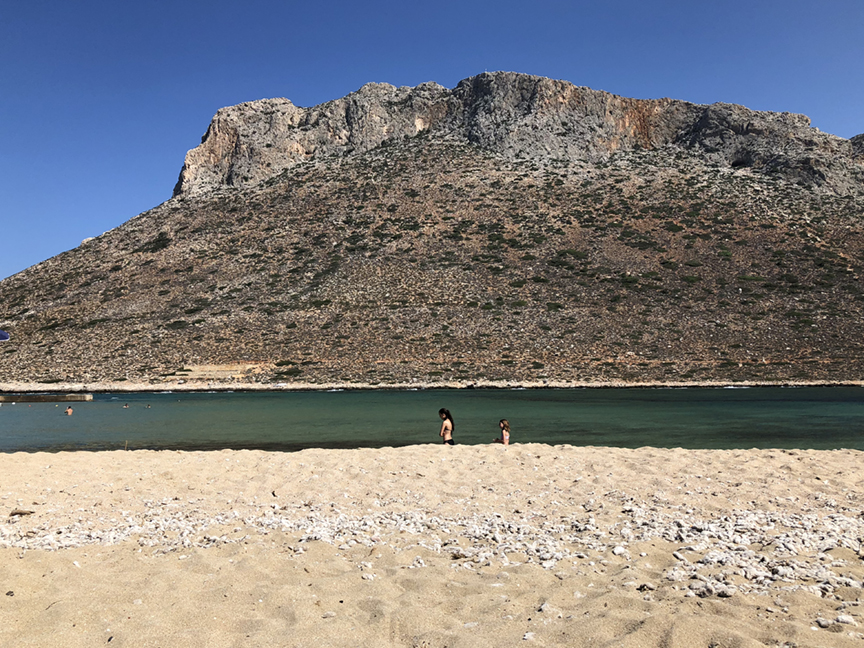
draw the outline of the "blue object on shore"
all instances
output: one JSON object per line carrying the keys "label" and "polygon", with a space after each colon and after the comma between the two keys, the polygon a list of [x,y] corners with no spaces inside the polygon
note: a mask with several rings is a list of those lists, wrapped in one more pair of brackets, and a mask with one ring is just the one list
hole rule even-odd
{"label": "blue object on shore", "polygon": [[0,341],[7,341],[10,339],[10,335],[7,332],[0,330]]}

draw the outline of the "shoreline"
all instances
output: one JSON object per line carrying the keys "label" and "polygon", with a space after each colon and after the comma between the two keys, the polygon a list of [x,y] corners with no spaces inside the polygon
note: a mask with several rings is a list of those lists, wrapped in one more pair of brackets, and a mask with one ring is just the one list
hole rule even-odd
{"label": "shoreline", "polygon": [[239,382],[235,383],[192,381],[184,381],[153,383],[55,383],[49,384],[16,382],[0,383],[0,394],[34,394],[64,392],[69,393],[134,393],[185,392],[272,392],[388,390],[397,391],[451,389],[462,390],[484,389],[498,390],[573,389],[705,389],[770,387],[785,388],[824,387],[864,387],[864,380],[830,381],[691,381],[669,382],[654,381],[636,382],[615,381],[603,382],[559,381],[526,382],[510,381],[479,381],[466,381],[393,383],[269,383]]}

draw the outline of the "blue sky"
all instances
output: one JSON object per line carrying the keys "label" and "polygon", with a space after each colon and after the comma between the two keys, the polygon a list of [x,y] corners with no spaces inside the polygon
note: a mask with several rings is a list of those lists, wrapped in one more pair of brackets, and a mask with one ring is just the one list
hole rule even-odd
{"label": "blue sky", "polygon": [[762,0],[738,1],[623,0],[579,2],[443,1],[424,3],[371,0],[364,2],[142,0],[131,2],[85,0],[0,0],[0,278],[6,277],[118,225],[169,198],[187,150],[197,145],[215,111],[224,106],[267,97],[286,97],[303,107],[338,98],[371,81],[411,86],[431,79],[451,88],[461,79],[488,70],[511,70],[562,79],[632,98],[672,97],[698,103],[731,102],[757,109],[806,113],[820,129],[847,138],[864,131],[864,4],[861,0]]}

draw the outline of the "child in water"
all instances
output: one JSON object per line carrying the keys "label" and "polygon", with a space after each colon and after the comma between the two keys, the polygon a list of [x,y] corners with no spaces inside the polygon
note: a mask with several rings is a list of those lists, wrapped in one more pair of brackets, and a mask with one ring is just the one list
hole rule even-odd
{"label": "child in water", "polygon": [[501,430],[502,437],[492,440],[496,443],[500,443],[506,446],[510,445],[509,444],[510,434],[510,425],[507,419],[502,419],[499,423],[499,427]]}
{"label": "child in water", "polygon": [[456,445],[452,437],[455,428],[455,425],[452,416],[448,410],[442,407],[439,411],[439,416],[443,421],[439,434],[443,439],[443,443],[449,445]]}

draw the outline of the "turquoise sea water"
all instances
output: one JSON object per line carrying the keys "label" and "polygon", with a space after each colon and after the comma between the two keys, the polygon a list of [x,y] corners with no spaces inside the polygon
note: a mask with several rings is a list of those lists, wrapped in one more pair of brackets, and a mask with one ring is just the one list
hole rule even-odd
{"label": "turquoise sea water", "polygon": [[456,422],[455,440],[461,444],[489,443],[498,433],[498,419],[510,419],[513,442],[630,447],[737,448],[864,448],[864,389],[852,387],[827,388],[502,390],[348,391],[337,392],[96,394],[93,402],[73,403],[74,415],[64,416],[65,403],[4,404],[0,409],[0,452],[47,450],[164,449],[241,449],[296,450],[309,447],[338,448],[397,446],[440,442],[438,408],[448,407]]}

